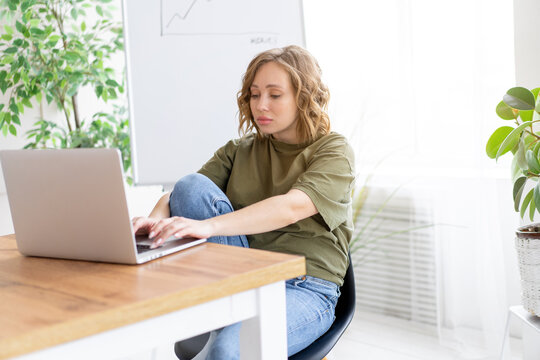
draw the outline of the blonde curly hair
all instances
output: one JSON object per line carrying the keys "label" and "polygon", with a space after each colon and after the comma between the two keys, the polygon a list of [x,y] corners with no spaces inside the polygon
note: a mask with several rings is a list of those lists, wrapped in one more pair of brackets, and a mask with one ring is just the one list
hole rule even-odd
{"label": "blonde curly hair", "polygon": [[284,70],[288,73],[295,92],[295,96],[298,112],[298,118],[296,130],[300,143],[309,143],[330,132],[330,121],[327,112],[328,103],[330,96],[328,89],[321,79],[321,70],[315,58],[306,50],[298,46],[293,45],[285,47],[273,49],[262,52],[251,61],[242,79],[242,87],[236,96],[239,109],[239,134],[244,135],[256,131],[258,138],[264,137],[253,118],[250,105],[251,92],[250,88],[257,72],[262,65],[269,62],[274,62],[282,66]]}

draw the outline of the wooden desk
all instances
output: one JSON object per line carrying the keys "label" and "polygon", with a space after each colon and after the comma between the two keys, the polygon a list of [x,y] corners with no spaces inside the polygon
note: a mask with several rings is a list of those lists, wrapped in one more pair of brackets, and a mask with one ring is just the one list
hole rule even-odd
{"label": "wooden desk", "polygon": [[24,355],[20,359],[106,359],[113,359],[157,346],[167,344],[239,321],[244,321],[241,332],[242,357],[252,359],[260,358],[273,359],[286,358],[285,307],[284,280],[305,274],[305,263],[303,257],[206,243],[142,265],[124,265],[25,257],[16,250],[15,235],[0,236],[0,359]]}

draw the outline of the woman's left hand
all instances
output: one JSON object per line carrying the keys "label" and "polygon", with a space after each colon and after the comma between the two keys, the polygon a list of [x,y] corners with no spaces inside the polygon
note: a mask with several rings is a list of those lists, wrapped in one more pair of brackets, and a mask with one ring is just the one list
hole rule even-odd
{"label": "woman's left hand", "polygon": [[205,221],[195,220],[182,217],[172,217],[163,219],[153,225],[150,231],[149,237],[154,239],[151,248],[155,248],[163,245],[166,240],[171,237],[180,238],[187,237],[200,238],[198,239],[207,238],[213,236],[212,232],[213,228],[211,224]]}

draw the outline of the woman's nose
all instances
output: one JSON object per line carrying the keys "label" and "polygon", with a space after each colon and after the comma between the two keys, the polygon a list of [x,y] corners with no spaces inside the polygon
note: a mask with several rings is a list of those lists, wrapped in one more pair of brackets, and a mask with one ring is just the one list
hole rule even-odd
{"label": "woman's nose", "polygon": [[261,96],[257,104],[257,110],[262,111],[268,110],[268,100],[266,96]]}

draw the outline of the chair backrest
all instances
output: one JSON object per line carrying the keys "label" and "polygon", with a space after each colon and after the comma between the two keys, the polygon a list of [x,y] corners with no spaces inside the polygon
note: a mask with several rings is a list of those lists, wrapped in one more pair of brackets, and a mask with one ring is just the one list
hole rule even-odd
{"label": "chair backrest", "polygon": [[335,311],[335,315],[336,319],[328,331],[306,348],[296,354],[289,357],[289,360],[321,360],[326,356],[335,345],[350,323],[354,315],[356,302],[355,285],[354,275],[352,261],[349,253],[349,265],[346,274],[344,278],[344,282],[340,289],[341,293]]}

